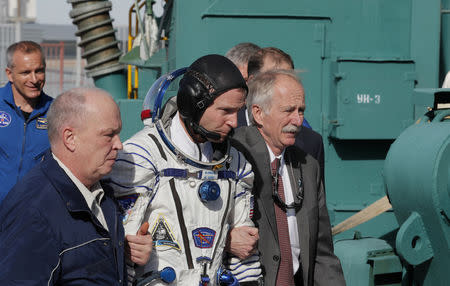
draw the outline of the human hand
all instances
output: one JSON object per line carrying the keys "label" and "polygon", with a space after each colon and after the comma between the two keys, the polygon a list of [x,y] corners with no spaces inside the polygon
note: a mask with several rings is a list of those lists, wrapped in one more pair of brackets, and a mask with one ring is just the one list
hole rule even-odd
{"label": "human hand", "polygon": [[125,241],[127,242],[126,249],[127,254],[131,261],[141,266],[146,264],[149,260],[152,249],[152,242],[153,244],[152,236],[148,232],[149,225],[148,222],[144,222],[139,229],[136,235],[126,235]]}
{"label": "human hand", "polygon": [[259,233],[257,227],[242,226],[240,227],[236,227],[230,230],[227,238],[226,249],[227,251],[241,259],[245,259],[255,252],[258,239],[259,239]]}

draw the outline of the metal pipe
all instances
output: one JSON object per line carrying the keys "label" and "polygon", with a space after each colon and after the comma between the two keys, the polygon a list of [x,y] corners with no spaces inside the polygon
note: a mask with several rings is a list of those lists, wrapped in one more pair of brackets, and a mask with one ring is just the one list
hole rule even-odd
{"label": "metal pipe", "polygon": [[96,77],[123,70],[124,67],[118,61],[122,53],[118,47],[118,41],[115,36],[116,29],[112,26],[113,19],[110,18],[109,12],[112,6],[111,1],[99,0],[67,0],[67,2],[72,4],[72,9],[69,16],[73,19],[73,23],[79,28],[76,33],[81,39],[78,45],[83,49],[82,57],[87,59],[87,66],[85,67],[88,76]]}

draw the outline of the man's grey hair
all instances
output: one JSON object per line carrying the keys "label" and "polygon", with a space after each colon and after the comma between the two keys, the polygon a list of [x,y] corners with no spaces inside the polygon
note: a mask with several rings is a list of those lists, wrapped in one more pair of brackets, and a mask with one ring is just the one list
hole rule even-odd
{"label": "man's grey hair", "polygon": [[255,105],[259,106],[263,111],[266,115],[270,109],[271,103],[274,93],[274,87],[277,80],[279,76],[285,75],[290,77],[302,85],[301,81],[298,75],[299,71],[293,70],[272,70],[256,74],[255,76],[248,84],[249,91],[246,100],[246,105],[249,118],[251,125],[256,125],[257,124],[253,116],[252,111],[252,106]]}
{"label": "man's grey hair", "polygon": [[41,46],[35,42],[31,41],[21,41],[12,44],[7,48],[6,55],[7,63],[7,67],[11,69],[14,67],[13,57],[15,52],[19,51],[26,54],[36,53],[37,52],[41,54],[41,60],[45,67],[46,63],[45,62],[45,56],[43,50]]}
{"label": "man's grey hair", "polygon": [[84,122],[87,110],[86,105],[86,95],[89,93],[103,93],[110,96],[106,91],[98,88],[88,87],[90,88],[74,88],[64,92],[53,101],[47,113],[48,127],[48,135],[51,146],[60,139],[59,137],[64,127],[69,125],[73,127],[77,127]]}
{"label": "man's grey hair", "polygon": [[243,43],[240,43],[231,48],[226,54],[225,56],[233,62],[236,66],[240,66],[245,65],[247,64],[250,58],[254,53],[258,52],[261,48],[255,44],[247,42]]}

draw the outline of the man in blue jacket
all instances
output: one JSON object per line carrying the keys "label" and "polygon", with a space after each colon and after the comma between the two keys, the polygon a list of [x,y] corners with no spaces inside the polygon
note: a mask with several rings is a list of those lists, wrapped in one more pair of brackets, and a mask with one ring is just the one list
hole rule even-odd
{"label": "man in blue jacket", "polygon": [[52,100],[53,99],[43,92],[45,81],[45,59],[41,47],[37,43],[29,41],[23,41],[12,44],[7,50],[7,62],[6,73],[9,81],[4,87],[0,88],[0,203],[14,184],[36,164],[40,161],[45,150],[49,148],[47,133],[47,123],[46,114]]}
{"label": "man in blue jacket", "polygon": [[[47,152],[43,161],[26,174],[11,190],[0,206],[0,285],[127,285],[124,256],[124,232],[122,224],[122,216],[110,191],[98,181],[111,170],[118,152],[122,147],[119,135],[122,124],[118,107],[110,95],[103,90],[92,88],[78,88],[64,93],[55,100],[48,112],[48,133],[52,152]],[[129,257],[132,262],[143,265],[147,262],[151,251],[152,239],[142,226],[137,235],[127,235]]]}

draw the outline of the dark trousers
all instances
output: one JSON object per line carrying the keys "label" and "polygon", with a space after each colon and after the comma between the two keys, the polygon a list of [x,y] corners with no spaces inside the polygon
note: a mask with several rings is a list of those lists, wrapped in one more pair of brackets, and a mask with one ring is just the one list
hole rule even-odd
{"label": "dark trousers", "polygon": [[[302,286],[304,285],[303,280],[303,274],[302,269],[300,264],[299,270],[295,273],[294,278],[294,280],[295,286]],[[253,281],[251,282],[241,282],[240,285],[243,286],[260,286],[262,282],[258,281]]]}

